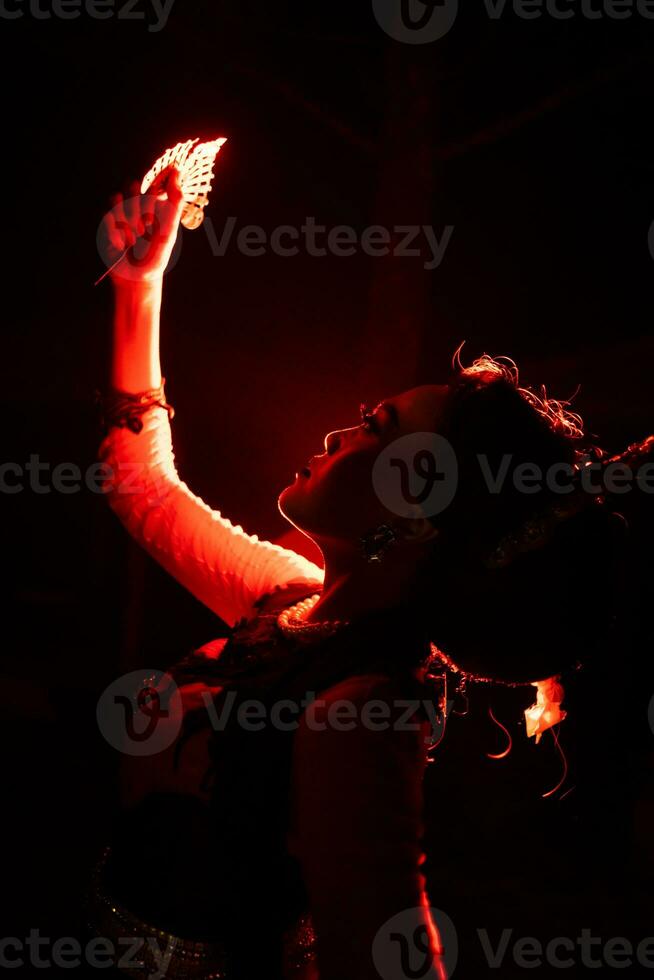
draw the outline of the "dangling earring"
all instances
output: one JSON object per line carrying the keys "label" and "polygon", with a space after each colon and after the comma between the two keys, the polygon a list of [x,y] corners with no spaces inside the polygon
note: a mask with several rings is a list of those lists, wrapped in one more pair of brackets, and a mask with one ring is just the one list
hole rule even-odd
{"label": "dangling earring", "polygon": [[387,552],[397,539],[397,532],[389,525],[380,525],[380,526],[364,535],[361,539],[361,543],[363,554],[366,559],[369,563],[379,563],[383,560]]}

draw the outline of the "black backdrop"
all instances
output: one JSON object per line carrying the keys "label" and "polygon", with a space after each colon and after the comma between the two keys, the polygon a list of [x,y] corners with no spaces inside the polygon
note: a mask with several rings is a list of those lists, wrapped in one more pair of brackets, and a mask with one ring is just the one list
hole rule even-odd
{"label": "black backdrop", "polygon": [[[488,18],[481,4],[465,8],[449,35],[432,45],[402,45],[383,34],[368,3],[258,3],[253,0],[177,0],[163,30],[152,32],[146,21],[38,18],[0,19],[4,58],[2,429],[5,461],[92,464],[99,436],[91,396],[105,378],[111,299],[109,285],[91,286],[102,269],[94,235],[110,192],[142,174],[162,148],[190,135],[228,134],[208,215],[218,233],[230,215],[241,225],[299,225],[309,216],[330,227],[421,223],[455,227],[443,263],[430,272],[415,258],[245,256],[232,246],[222,258],[213,255],[205,232],[185,233],[180,261],[167,279],[162,350],[170,400],[176,405],[176,450],[182,475],[206,500],[248,528],[275,539],[286,531],[274,505],[276,492],[330,429],[353,420],[358,403],[418,382],[445,379],[452,352],[464,338],[471,356],[484,350],[515,357],[525,378],[565,397],[581,386],[575,405],[610,450],[651,430],[651,254],[647,238],[654,216],[650,131],[654,98],[653,23],[636,16],[626,20]],[[27,489],[3,496],[4,616],[2,694],[5,771],[5,890],[11,900],[10,934],[75,935],[87,870],[112,818],[114,757],[95,729],[95,700],[109,679],[135,666],[165,664],[220,632],[220,624],[131,545],[96,493],[37,493]],[[456,728],[462,761],[433,767],[427,785],[433,817],[434,904],[454,912],[462,937],[485,925],[548,938],[592,925],[603,937],[646,935],[646,892],[653,854],[648,832],[652,735],[646,717],[652,686],[650,629],[631,620],[607,685],[615,698],[596,703],[596,738],[588,738],[594,788],[579,808],[539,798],[552,772],[518,746],[513,769],[488,768],[475,724]],[[650,597],[648,553],[641,544],[641,586]],[[470,952],[458,975],[482,975]],[[518,845],[504,864],[509,841]]]}

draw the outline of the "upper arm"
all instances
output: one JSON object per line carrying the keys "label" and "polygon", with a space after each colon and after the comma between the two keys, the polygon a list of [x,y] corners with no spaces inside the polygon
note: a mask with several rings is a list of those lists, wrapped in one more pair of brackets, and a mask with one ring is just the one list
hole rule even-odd
{"label": "upper arm", "polygon": [[230,625],[252,614],[255,601],[279,586],[304,583],[309,587],[321,584],[323,573],[316,565],[294,552],[248,534],[208,506],[181,481],[176,469],[167,412],[154,407],[143,416],[143,429],[137,434],[126,428],[113,428],[100,447],[100,457],[107,467],[107,490],[111,506],[133,537],[177,580]]}
{"label": "upper arm", "polygon": [[[417,722],[410,731],[391,725],[384,731],[374,731],[360,722],[350,731],[338,731],[328,724],[324,730],[314,730],[311,709],[307,710],[295,738],[293,764],[293,812],[291,848],[299,860],[310,903],[310,909],[317,936],[320,980],[366,980],[379,976],[372,955],[373,943],[384,927],[395,915],[411,909],[432,935],[422,873],[422,778],[424,770],[426,726]],[[392,699],[392,687],[372,677],[353,679],[329,690],[327,707],[339,699],[353,704],[360,719],[362,705],[372,700],[386,703]],[[443,976],[435,950],[436,967],[426,974],[428,980]]]}

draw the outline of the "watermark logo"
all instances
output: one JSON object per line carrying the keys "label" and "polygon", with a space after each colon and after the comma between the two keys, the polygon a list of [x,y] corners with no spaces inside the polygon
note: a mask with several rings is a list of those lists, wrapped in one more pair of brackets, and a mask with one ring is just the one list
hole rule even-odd
{"label": "watermark logo", "polygon": [[94,936],[84,944],[74,937],[63,937],[53,938],[42,936],[38,928],[33,928],[27,937],[0,937],[0,970],[23,968],[69,970],[82,967],[103,970],[114,967],[125,972],[125,976],[146,976],[151,980],[162,980],[167,976],[174,951],[175,940],[168,940],[165,947],[154,937],[122,936],[115,940],[101,936]]}
{"label": "watermark logo", "polygon": [[167,749],[180,734],[183,717],[183,703],[178,687],[170,674],[157,670],[137,670],[121,676],[107,687],[98,701],[96,715],[99,728],[106,741],[117,750],[130,756],[151,756]]}
{"label": "watermark logo", "polygon": [[103,736],[117,750],[133,756],[150,756],[167,749],[176,739],[182,728],[184,710],[205,708],[207,725],[215,732],[223,732],[230,726],[252,734],[268,730],[294,734],[302,725],[311,732],[349,732],[359,728],[373,733],[382,732],[410,733],[422,739],[429,750],[441,740],[453,702],[442,699],[378,698],[359,700],[318,698],[315,692],[308,691],[300,698],[278,699],[268,703],[252,698],[240,700],[235,690],[227,691],[224,696],[216,696],[221,690],[200,684],[177,686],[171,676],[160,671],[138,670],[122,676],[107,687],[98,702],[97,721]]}
{"label": "watermark logo", "polygon": [[[557,21],[566,21],[577,18],[593,21],[604,20],[621,21],[639,17],[644,20],[654,20],[654,0],[483,0],[483,8],[490,21],[497,21],[509,13],[523,21],[537,20],[545,17]],[[397,41],[412,44],[421,44],[434,42],[447,34],[454,24],[458,13],[458,0],[373,0],[373,8],[376,19],[384,31]]]}
{"label": "watermark logo", "polygon": [[[280,225],[267,229],[260,225],[246,224],[240,225],[237,216],[229,216],[219,228],[208,215],[200,228],[206,236],[213,257],[222,258],[231,250],[245,257],[258,258],[269,255],[287,259],[298,256],[347,258],[359,255],[375,258],[387,257],[420,260],[424,271],[434,271],[441,266],[454,232],[454,225],[444,225],[442,230],[430,225],[372,225],[360,228],[344,224],[330,227],[318,222],[314,216],[307,216],[300,225]],[[144,271],[155,266],[161,269],[160,255],[165,252],[166,236],[162,234],[158,207],[166,204],[147,197],[135,197],[118,202],[103,218],[96,235],[97,248],[101,259],[107,269],[116,268],[116,277],[137,281],[144,277]],[[179,260],[182,246],[182,234],[178,235],[164,271],[169,273]],[[139,215],[143,223],[141,233],[135,238],[130,214]]]}
{"label": "watermark logo", "polygon": [[160,31],[166,26],[175,0],[0,0],[0,19],[9,20],[17,20],[27,17],[33,20],[43,21],[56,20],[75,20],[83,16],[92,20],[109,20],[147,22],[149,32],[156,33]]}
{"label": "watermark logo", "polygon": [[398,516],[406,518],[432,517],[444,511],[453,502],[458,482],[458,465],[456,455],[448,440],[436,433],[428,432],[417,432],[399,438],[384,448],[375,461],[372,477],[375,492],[386,509]]}
{"label": "watermark logo", "polygon": [[541,968],[568,969],[582,968],[586,970],[606,968],[623,969],[632,967],[650,969],[654,968],[654,937],[646,937],[636,944],[625,937],[612,937],[605,941],[601,936],[594,936],[591,928],[582,928],[578,937],[556,936],[545,942],[535,937],[525,936],[515,937],[513,928],[504,928],[498,940],[493,940],[486,929],[478,928],[477,934],[480,945],[490,970],[500,972],[509,958],[516,967],[527,971]]}
{"label": "watermark logo", "polygon": [[0,461],[0,494],[13,496],[27,491],[41,496],[55,493],[65,495],[71,495],[86,491],[94,494],[109,495],[110,500],[116,501],[125,496],[147,495],[147,505],[153,508],[162,505],[166,498],[166,478],[151,473],[145,463],[119,462],[113,467],[108,461],[98,461],[85,468],[74,462],[59,462],[54,465],[42,459],[39,454],[31,454],[28,460],[22,463],[15,461]]}
{"label": "watermark logo", "polygon": [[373,0],[373,10],[378,23],[389,36],[398,41],[411,44],[420,44],[431,43],[444,37],[452,28],[458,15],[458,0]]}
{"label": "watermark logo", "polygon": [[403,911],[387,921],[378,932],[374,940],[372,950],[373,963],[382,980],[441,980],[445,976],[452,977],[458,960],[458,937],[453,922],[447,914],[436,908],[421,907]]}

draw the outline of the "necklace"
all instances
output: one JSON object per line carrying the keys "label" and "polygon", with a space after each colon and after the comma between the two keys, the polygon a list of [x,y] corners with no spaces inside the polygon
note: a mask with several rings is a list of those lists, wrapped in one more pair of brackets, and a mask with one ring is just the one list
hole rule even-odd
{"label": "necklace", "polygon": [[332,635],[341,629],[349,625],[348,621],[339,620],[318,622],[307,622],[306,618],[320,599],[320,594],[317,593],[306,599],[301,601],[280,613],[277,620],[278,625],[283,634],[303,642],[314,642]]}
{"label": "necklace", "polygon": [[533,686],[534,682],[526,681],[512,681],[495,678],[487,677],[463,670],[445,653],[431,643],[431,654],[427,666],[428,672],[439,666],[456,675],[458,679],[457,689],[463,692],[469,683],[494,685],[512,688]]}

